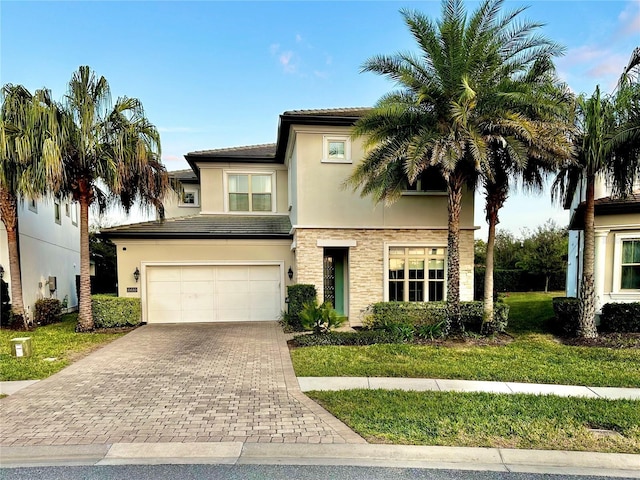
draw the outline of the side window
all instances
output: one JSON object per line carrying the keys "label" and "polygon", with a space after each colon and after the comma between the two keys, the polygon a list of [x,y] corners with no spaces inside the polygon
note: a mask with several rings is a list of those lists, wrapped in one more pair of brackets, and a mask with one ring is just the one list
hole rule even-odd
{"label": "side window", "polygon": [[37,201],[34,199],[29,199],[28,204],[28,209],[36,214],[38,211]]}
{"label": "side window", "polygon": [[61,224],[61,216],[62,218],[61,209],[61,205],[59,200],[54,200],[54,219],[57,224]]}
{"label": "side window", "polygon": [[342,136],[338,135],[334,136],[325,135],[323,138],[323,152],[322,163],[352,163],[351,150],[351,140],[349,136]]}

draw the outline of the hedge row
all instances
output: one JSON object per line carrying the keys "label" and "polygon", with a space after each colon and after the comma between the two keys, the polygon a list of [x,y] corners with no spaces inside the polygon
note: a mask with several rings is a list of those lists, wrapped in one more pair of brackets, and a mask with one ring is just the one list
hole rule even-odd
{"label": "hedge row", "polygon": [[[603,306],[600,318],[600,330],[604,332],[626,333],[633,332],[640,333],[640,302],[635,302],[631,303],[608,303]],[[555,316],[554,322],[551,326],[555,333],[571,337],[577,334],[578,326],[579,310],[580,300],[574,297],[555,297],[553,300],[553,307]]]}
{"label": "hedge row", "polygon": [[[538,291],[544,290],[545,284],[545,279],[544,275],[537,275],[521,270],[510,270],[496,269],[494,272],[494,292],[515,292]],[[485,269],[484,267],[474,267],[474,299],[479,300],[483,299]],[[549,290],[564,290],[566,283],[566,275],[563,273],[550,276]]]}
{"label": "hedge row", "polygon": [[135,326],[141,323],[141,304],[139,298],[134,298],[116,297],[109,295],[99,295],[92,295],[92,306],[95,328],[107,328],[131,326]]}
{"label": "hedge row", "polygon": [[[447,307],[445,302],[382,302],[371,305],[371,313],[364,321],[366,327],[372,329],[381,329],[388,330],[394,325],[400,324],[414,327],[426,325],[434,325],[446,322],[447,318]],[[505,332],[508,322],[509,306],[499,302],[494,304],[494,320],[492,324],[483,324],[483,303],[478,301],[460,303],[463,324],[467,330],[475,331],[481,333],[488,333]]]}
{"label": "hedge row", "polygon": [[46,298],[44,299],[40,299],[35,302],[34,315],[34,320],[35,324],[41,326],[59,322],[62,317],[62,304],[59,299],[51,298]]}
{"label": "hedge row", "polygon": [[332,332],[321,334],[317,334],[299,335],[293,338],[291,342],[295,347],[324,346],[362,346],[376,344],[403,343],[403,338],[393,333],[383,330],[363,330],[358,332]]}
{"label": "hedge row", "polygon": [[288,311],[283,316],[283,322],[289,326],[293,331],[300,331],[304,330],[300,317],[300,316],[305,304],[315,302],[317,293],[315,285],[311,284],[296,284],[287,287]]}

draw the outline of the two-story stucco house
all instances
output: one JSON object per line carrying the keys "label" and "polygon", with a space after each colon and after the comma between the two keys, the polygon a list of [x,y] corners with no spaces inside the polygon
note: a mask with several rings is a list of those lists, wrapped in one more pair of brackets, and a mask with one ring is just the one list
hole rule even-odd
{"label": "two-story stucco house", "polygon": [[[350,137],[352,125],[367,109],[289,111],[281,115],[276,144],[271,144],[193,152],[185,155],[191,169],[172,173],[182,186],[180,194],[166,202],[167,220],[111,228],[101,232],[116,242],[118,255],[119,296],[141,296],[145,322],[189,322],[275,320],[285,308],[286,286],[295,283],[315,284],[320,301],[329,300],[351,325],[360,325],[362,311],[372,303],[385,300],[430,301],[443,300],[446,294],[447,198],[444,183],[425,178],[408,187],[401,199],[390,206],[380,205],[342,185],[364,154],[363,141]],[[473,193],[465,192],[461,221],[461,299],[473,300]]]}
{"label": "two-story stucco house", "polygon": [[[611,190],[602,176],[596,179],[595,196],[595,274],[596,312],[600,313],[603,305],[607,303],[640,301],[640,184],[635,186],[633,195],[623,199],[611,197]],[[577,191],[569,206],[571,213],[569,240],[567,282],[567,296],[574,297],[578,296],[582,272],[582,263],[584,243],[584,206],[585,190],[583,185]]]}
{"label": "two-story stucco house", "polygon": [[[80,267],[80,236],[78,222],[79,209],[77,203],[65,200],[42,199],[38,200],[26,200],[18,204],[18,211],[20,263],[23,297],[26,312],[32,320],[35,301],[42,298],[56,298],[66,303],[68,309],[75,309],[78,304],[75,279]],[[10,293],[11,275],[8,252],[7,233],[4,225],[0,221],[0,264],[4,270],[3,280],[8,283]]]}

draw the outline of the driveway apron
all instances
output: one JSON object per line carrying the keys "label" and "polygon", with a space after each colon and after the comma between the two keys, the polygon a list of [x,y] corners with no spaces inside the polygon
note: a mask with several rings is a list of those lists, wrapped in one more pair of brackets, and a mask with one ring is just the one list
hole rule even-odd
{"label": "driveway apron", "polygon": [[293,369],[284,336],[276,322],[244,322],[239,323],[147,325],[139,328],[52,376],[0,401],[0,444],[4,446],[104,444],[120,442],[215,442],[228,441],[286,443],[364,443],[363,439],[301,393]]}

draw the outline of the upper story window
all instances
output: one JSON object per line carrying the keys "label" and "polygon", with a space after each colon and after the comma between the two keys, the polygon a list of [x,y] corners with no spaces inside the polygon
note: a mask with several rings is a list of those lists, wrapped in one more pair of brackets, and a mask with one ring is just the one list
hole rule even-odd
{"label": "upper story window", "polygon": [[273,194],[274,174],[268,174],[257,173],[247,174],[234,174],[227,175],[228,189],[228,210],[234,212],[269,212],[273,211]]}
{"label": "upper story window", "polygon": [[621,290],[640,290],[640,239],[629,239],[622,241],[622,257],[620,266],[621,270]]}
{"label": "upper story window", "polygon": [[389,301],[404,301],[415,302],[438,301],[444,300],[445,286],[445,249],[428,247],[389,247],[388,283]]}
{"label": "upper story window", "polygon": [[28,209],[33,212],[36,213],[37,213],[38,210],[37,205],[37,201],[34,199],[29,199],[28,202]]}
{"label": "upper story window", "polygon": [[78,203],[74,202],[70,204],[70,212],[71,220],[73,225],[76,226],[78,225]]}
{"label": "upper story window", "polygon": [[352,163],[351,152],[351,140],[349,136],[342,136],[338,135],[332,136],[325,135],[323,138],[323,154],[322,163]]}
{"label": "upper story window", "polygon": [[61,224],[61,216],[62,218],[61,209],[61,205],[59,200],[54,200],[54,219],[57,224]]}
{"label": "upper story window", "polygon": [[183,186],[183,188],[180,200],[180,206],[194,207],[199,206],[199,192],[196,186]]}
{"label": "upper story window", "polygon": [[415,183],[406,187],[405,194],[441,194],[447,192],[447,184],[441,173],[435,168],[431,167],[424,170],[418,177]]}

